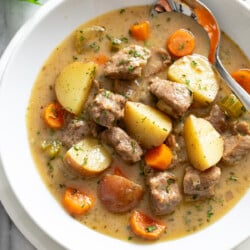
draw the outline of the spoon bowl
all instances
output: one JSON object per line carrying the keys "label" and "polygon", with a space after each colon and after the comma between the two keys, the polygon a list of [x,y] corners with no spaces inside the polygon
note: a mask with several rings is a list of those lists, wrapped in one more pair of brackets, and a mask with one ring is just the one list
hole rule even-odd
{"label": "spoon bowl", "polygon": [[158,0],[154,6],[151,13],[153,15],[164,12],[169,12],[173,11],[178,12],[191,17],[201,25],[207,33],[210,41],[210,51],[208,56],[209,60],[215,67],[220,75],[224,80],[229,87],[233,92],[239,99],[244,106],[247,111],[250,111],[250,100],[249,95],[232,77],[223,65],[219,57],[221,32],[218,24],[216,19],[209,8],[198,0]]}

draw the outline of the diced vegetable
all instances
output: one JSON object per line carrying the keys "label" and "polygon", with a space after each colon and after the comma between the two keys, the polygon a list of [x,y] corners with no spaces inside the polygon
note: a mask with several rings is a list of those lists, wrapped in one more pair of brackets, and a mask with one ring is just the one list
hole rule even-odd
{"label": "diced vegetable", "polygon": [[246,110],[245,108],[239,100],[234,94],[230,94],[229,96],[225,96],[219,103],[221,108],[226,111],[227,114],[232,117],[236,118],[242,115]]}
{"label": "diced vegetable", "polygon": [[64,124],[64,111],[62,107],[59,103],[55,102],[52,102],[45,107],[43,117],[46,124],[50,127],[56,129],[60,129]]}
{"label": "diced vegetable", "polygon": [[71,187],[67,187],[64,193],[62,202],[64,207],[71,215],[76,216],[82,215],[84,214],[93,207],[94,203],[94,198],[93,196],[82,191],[76,188]]}
{"label": "diced vegetable", "polygon": [[92,83],[93,79],[95,76],[96,64],[92,62],[82,63],[84,62],[73,62],[65,67],[61,72],[57,78],[55,84],[55,90],[57,98],[60,104],[68,111],[76,115],[79,115],[83,108],[84,104],[87,99]]}
{"label": "diced vegetable", "polygon": [[130,32],[131,36],[137,40],[142,41],[144,41],[148,39],[150,34],[150,29],[149,22],[147,21],[143,21],[143,22],[135,24],[130,27]]}
{"label": "diced vegetable", "polygon": [[92,138],[86,138],[74,145],[67,151],[64,157],[64,162],[70,167],[78,173],[83,176],[91,176],[96,175],[100,173],[109,167],[112,161],[112,157],[105,147],[97,140]]}
{"label": "diced vegetable", "polygon": [[214,101],[217,95],[219,88],[215,73],[211,65],[206,57],[196,54],[185,56],[177,60],[169,67],[168,72],[168,78],[173,81],[180,83],[186,84],[193,93],[194,97],[194,100],[202,104],[208,104]]}
{"label": "diced vegetable", "polygon": [[47,141],[46,140],[42,142],[41,147],[43,151],[46,151],[51,159],[56,157],[60,151],[62,146],[62,144],[59,140]]}
{"label": "diced vegetable", "polygon": [[115,52],[118,51],[124,47],[124,45],[128,43],[128,39],[127,37],[123,37],[119,38],[110,36],[111,35],[106,35],[106,37],[109,41],[110,43],[110,47],[111,51]]}
{"label": "diced vegetable", "polygon": [[131,230],[138,236],[147,240],[156,240],[159,238],[166,228],[166,225],[162,222],[150,217],[142,212],[137,210],[134,210],[131,215],[129,223],[130,223]]}
{"label": "diced vegetable", "polygon": [[150,106],[140,103],[127,101],[125,106],[124,119],[127,128],[130,134],[141,144],[146,148],[150,148],[158,146],[162,144],[166,139],[172,129],[172,123],[170,118],[166,115],[160,111]]}
{"label": "diced vegetable", "polygon": [[111,42],[111,50],[114,51],[119,51],[117,50],[121,49],[122,41],[121,40],[117,38],[113,38]]}
{"label": "diced vegetable", "polygon": [[164,170],[168,168],[171,163],[173,155],[171,150],[166,144],[162,144],[159,146],[154,148],[147,151],[144,158],[147,165],[153,168],[160,170]]}
{"label": "diced vegetable", "polygon": [[180,57],[192,54],[193,50],[194,52],[195,44],[195,38],[193,34],[188,30],[184,29],[180,29],[176,31],[168,38],[166,46],[168,51],[174,56],[176,57]]}
{"label": "diced vegetable", "polygon": [[221,136],[212,125],[210,122],[202,118],[198,118],[193,115],[191,115],[186,118],[184,125],[184,138],[186,146],[188,156],[190,161],[194,167],[202,171],[207,169],[213,166],[220,161],[223,154],[223,149],[224,145],[223,140]]}
{"label": "diced vegetable", "polygon": [[250,94],[250,69],[240,69],[236,71],[231,74],[232,76],[235,80],[236,81]]}
{"label": "diced vegetable", "polygon": [[93,49],[94,40],[100,38],[103,34],[105,30],[104,27],[98,26],[92,26],[85,28],[76,30],[75,35],[74,43],[75,45],[76,51],[80,54],[87,50],[91,49],[91,46]]}

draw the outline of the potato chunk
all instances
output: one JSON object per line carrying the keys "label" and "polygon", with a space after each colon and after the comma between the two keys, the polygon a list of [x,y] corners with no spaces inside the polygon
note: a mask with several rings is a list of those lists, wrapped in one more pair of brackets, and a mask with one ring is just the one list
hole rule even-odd
{"label": "potato chunk", "polygon": [[142,186],[122,176],[117,175],[113,175],[107,174],[101,180],[98,189],[98,195],[100,200],[107,210],[114,213],[122,213],[127,212],[136,207],[142,198],[144,193]]}
{"label": "potato chunk", "polygon": [[70,167],[78,173],[83,176],[92,176],[96,175],[100,173],[109,167],[112,161],[112,157],[106,149],[98,140],[91,138],[86,138],[71,147],[66,153],[64,157],[64,162]]}
{"label": "potato chunk", "polygon": [[82,111],[84,104],[87,99],[92,83],[93,79],[95,75],[96,65],[92,62],[82,63],[84,62],[75,62],[66,66],[61,72],[57,78],[55,84],[55,90],[57,98],[61,105],[68,111],[76,115],[78,115]]}
{"label": "potato chunk", "polygon": [[213,166],[220,161],[223,154],[223,140],[221,136],[215,129],[210,122],[202,118],[198,118],[191,114],[185,121],[184,126],[184,138],[189,159],[193,166],[198,169],[202,171],[207,169]]}
{"label": "potato chunk", "polygon": [[186,84],[193,93],[194,97],[194,100],[202,104],[208,104],[214,101],[218,92],[219,88],[216,77],[215,73],[211,65],[206,57],[196,54],[185,56],[177,60],[169,67],[168,72],[168,78],[173,81],[181,83]]}
{"label": "potato chunk", "polygon": [[150,106],[140,103],[127,101],[125,106],[125,110],[124,119],[126,126],[129,132],[142,146],[146,148],[150,148],[158,146],[164,142],[172,129],[172,124],[171,120],[168,116],[156,109]]}

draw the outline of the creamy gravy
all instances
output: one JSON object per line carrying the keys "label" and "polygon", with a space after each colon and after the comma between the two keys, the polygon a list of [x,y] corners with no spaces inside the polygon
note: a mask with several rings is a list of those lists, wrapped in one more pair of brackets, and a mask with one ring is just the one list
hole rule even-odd
{"label": "creamy gravy", "polygon": [[[27,112],[27,126],[31,151],[36,165],[46,185],[60,204],[65,187],[71,185],[82,187],[96,196],[96,188],[103,174],[94,178],[86,179],[76,176],[64,167],[62,160],[65,150],[61,149],[60,156],[50,161],[41,149],[41,142],[48,139],[55,139],[61,131],[54,131],[46,126],[42,118],[43,109],[47,104],[56,99],[54,89],[55,79],[63,68],[68,64],[76,60],[83,61],[91,60],[97,53],[91,50],[81,55],[77,54],[73,45],[73,32],[53,51],[43,66],[33,87]],[[250,156],[241,161],[237,166],[227,167],[222,166],[222,177],[216,188],[216,195],[211,199],[205,201],[189,202],[182,201],[173,214],[158,217],[167,223],[167,229],[161,240],[175,239],[197,231],[212,224],[227,213],[244,195],[250,184]],[[196,45],[195,52],[207,56],[209,49],[206,33],[191,19],[176,13],[167,13],[150,18],[151,34],[145,46],[151,47],[155,46],[165,48],[166,38],[177,29],[184,28],[191,30],[196,38]],[[128,219],[131,213],[119,214],[113,214],[104,209],[97,198],[93,209],[86,214],[76,219],[85,225],[97,231],[122,240],[142,241],[134,236],[128,227]],[[93,25],[104,26],[108,34],[119,38],[124,37],[128,38],[128,44],[143,44],[132,39],[128,33],[129,27],[136,22],[148,19],[149,7],[144,6],[122,9],[98,17],[82,25],[81,28]],[[250,63],[235,43],[223,33],[221,48],[221,58],[225,66],[230,72],[240,68],[250,67]],[[128,166],[116,157],[113,164],[105,173],[112,172],[114,167],[119,165],[127,177],[145,187],[139,164]],[[110,54],[108,39],[104,38],[100,43],[99,53]],[[147,213],[152,214],[148,205],[148,195],[145,196],[138,206]],[[184,167],[172,170],[176,175],[178,180],[182,180]],[[110,82],[101,76],[102,66],[100,66],[96,76],[109,86]],[[166,77],[165,72],[161,77]],[[219,82],[223,86],[223,81]],[[182,190],[181,181],[179,182]]]}

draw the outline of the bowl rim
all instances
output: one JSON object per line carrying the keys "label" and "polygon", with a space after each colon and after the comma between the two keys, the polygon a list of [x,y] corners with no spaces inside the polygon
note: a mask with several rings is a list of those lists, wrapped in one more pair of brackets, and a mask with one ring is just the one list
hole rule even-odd
{"label": "bowl rim", "polygon": [[[71,240],[60,245],[60,238],[50,235],[45,229],[38,226],[39,222],[30,213],[14,191],[13,186],[9,181],[8,171],[6,171],[6,166],[4,157],[2,154],[4,145],[0,142],[0,170],[2,181],[0,184],[0,193],[1,201],[12,219],[27,238],[39,249],[47,249],[44,246],[44,240],[48,238],[48,242],[52,241],[48,244],[55,244],[53,250],[58,246],[58,249],[64,248],[79,249],[79,245],[74,245],[74,248],[71,248]],[[3,92],[5,87],[3,83],[6,74],[11,62],[13,61],[24,40],[33,30],[46,15],[57,8],[59,6],[63,5],[68,0],[50,0],[36,12],[34,16],[26,22],[16,34],[9,44],[2,56],[0,62],[0,97]],[[215,225],[213,224],[207,228],[184,238],[184,242],[190,238],[194,239],[199,239],[201,234],[206,231],[209,236]],[[112,246],[119,245],[121,241],[102,235],[100,236],[103,240],[105,237],[105,244],[110,242]],[[240,203],[235,206],[239,209],[246,207],[250,197],[244,196]],[[131,248],[133,245],[126,243],[122,241],[123,249]],[[90,230],[87,229],[91,235],[90,239],[95,239],[97,234]],[[21,212],[17,213],[13,206],[15,203],[19,207]],[[175,246],[176,241],[169,241],[166,243],[170,246]],[[228,213],[233,219],[236,216],[233,210]],[[136,245],[136,250],[139,247],[150,247],[152,244],[140,246]],[[235,0],[230,0],[233,2],[243,5],[242,3]],[[82,224],[75,227],[81,231]],[[25,224],[26,218],[30,218],[30,222]],[[162,243],[156,243],[160,250]],[[247,235],[242,235],[241,240],[245,239]],[[27,228],[27,224],[30,224],[32,229]],[[63,235],[62,230],[59,235]],[[63,211],[60,212],[65,216]],[[220,226],[222,230],[224,226]],[[19,218],[20,213],[22,218]],[[248,13],[249,12],[250,8],[248,8]],[[36,234],[34,237],[34,231]],[[224,220],[225,218],[219,219]],[[40,241],[41,238],[43,242]],[[71,220],[73,219],[67,218]]]}

